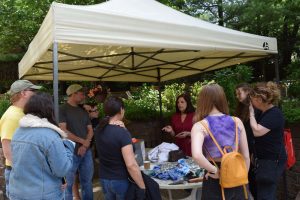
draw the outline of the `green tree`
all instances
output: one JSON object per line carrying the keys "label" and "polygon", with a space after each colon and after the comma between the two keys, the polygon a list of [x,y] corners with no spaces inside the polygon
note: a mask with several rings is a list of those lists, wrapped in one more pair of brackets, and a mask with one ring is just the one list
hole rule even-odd
{"label": "green tree", "polygon": [[224,90],[229,104],[230,109],[231,113],[234,109],[236,105],[235,88],[237,84],[245,82],[250,82],[252,77],[252,68],[248,66],[244,65],[240,65],[234,68],[228,68],[215,72],[214,76],[213,78],[215,82],[222,86]]}
{"label": "green tree", "polygon": [[277,38],[278,42],[278,46],[280,62],[280,74],[285,75],[284,68],[291,63],[292,54],[297,53],[299,56],[300,38],[300,33],[299,29],[300,21],[300,1],[298,0],[248,0],[243,4],[239,6],[240,10],[240,14],[231,20],[227,21],[227,26],[231,28],[255,34]]}
{"label": "green tree", "polygon": [[[53,0],[1,0],[0,9],[0,56],[3,59],[14,58],[18,60],[26,51],[29,44],[37,32],[45,16],[46,15]],[[100,3],[105,1],[103,0],[57,0],[56,2],[69,4],[86,5]]]}
{"label": "green tree", "polygon": [[237,30],[260,35],[277,38],[280,62],[280,74],[285,77],[285,72],[284,68],[290,64],[292,55],[300,56],[300,33],[299,29],[300,23],[300,0],[223,0],[161,0],[161,2],[166,4],[185,13],[220,25]]}

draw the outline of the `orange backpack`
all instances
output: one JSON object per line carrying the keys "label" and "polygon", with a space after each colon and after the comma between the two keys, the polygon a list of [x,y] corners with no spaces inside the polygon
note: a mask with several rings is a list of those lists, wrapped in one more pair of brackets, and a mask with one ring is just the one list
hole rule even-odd
{"label": "orange backpack", "polygon": [[[222,194],[222,199],[225,200],[224,188],[231,188],[239,186],[243,186],[244,189],[245,199],[248,199],[248,197],[246,189],[246,184],[248,184],[248,172],[245,160],[243,156],[238,151],[238,128],[236,120],[237,119],[233,117],[235,124],[235,136],[236,134],[235,141],[236,147],[234,151],[231,146],[227,146],[222,150],[212,133],[205,123],[202,121],[200,122],[205,128],[214,142],[221,153],[222,154],[221,163],[220,170],[219,168],[220,176],[219,183],[220,183]],[[218,168],[218,166],[207,151],[208,154],[210,158],[216,167]],[[229,152],[228,153],[227,149],[231,149],[233,151]]]}

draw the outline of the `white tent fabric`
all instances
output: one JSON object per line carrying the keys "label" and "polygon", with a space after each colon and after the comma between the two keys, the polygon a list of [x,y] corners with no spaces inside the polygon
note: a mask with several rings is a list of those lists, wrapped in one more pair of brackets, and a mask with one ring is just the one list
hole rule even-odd
{"label": "white tent fabric", "polygon": [[19,77],[24,79],[41,80],[53,80],[52,48],[54,42],[58,43],[59,80],[84,80],[152,82],[165,81],[181,77],[213,70],[232,65],[262,58],[277,53],[277,43],[276,38],[264,37],[237,31],[215,25],[182,13],[153,0],[112,0],[96,5],[87,6],[69,5],[57,3],[52,3],[51,7],[41,26],[39,31],[29,46],[28,50],[19,64]]}

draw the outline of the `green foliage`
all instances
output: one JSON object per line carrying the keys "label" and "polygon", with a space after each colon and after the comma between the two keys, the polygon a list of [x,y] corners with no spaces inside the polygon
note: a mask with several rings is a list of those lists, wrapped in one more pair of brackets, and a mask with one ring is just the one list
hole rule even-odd
{"label": "green foliage", "polygon": [[194,83],[190,86],[190,92],[192,104],[193,104],[196,109],[196,104],[198,96],[203,86],[208,85],[206,84],[214,83],[214,80],[210,81],[205,80],[205,81],[202,82],[198,81]]}
{"label": "green foliage", "polygon": [[288,124],[293,123],[300,122],[300,99],[287,99],[282,101],[282,108],[286,121]]}
{"label": "green foliage", "polygon": [[[124,99],[126,112],[125,111],[125,115],[126,119],[133,120],[144,120],[151,119],[159,117],[159,95],[158,97],[159,92],[152,86],[148,86],[145,84],[139,88],[133,93],[131,98],[127,99]],[[205,81],[203,82],[196,82],[191,85],[187,88],[187,85],[183,83],[176,83],[165,85],[165,89],[161,92],[162,94],[162,108],[163,116],[167,118],[171,116],[175,112],[177,95],[178,96],[186,92],[187,89],[189,89],[192,100],[193,105],[196,106],[196,102],[198,95],[201,90],[202,86],[215,81]]]}
{"label": "green foliage", "polygon": [[128,99],[124,99],[126,112],[125,111],[125,115],[126,119],[135,120],[144,120],[158,117],[159,115],[158,91],[153,88],[155,87],[151,86],[147,86],[145,83],[144,85],[140,87],[137,91],[133,92],[132,96],[133,97]]}
{"label": "green foliage", "polygon": [[287,71],[288,75],[287,74],[288,91],[288,95],[289,97],[300,98],[300,64],[300,60],[298,60],[292,63],[287,67]]}
{"label": "green foliage", "polygon": [[228,68],[215,72],[214,77],[215,82],[222,86],[224,89],[227,99],[229,103],[229,106],[231,113],[234,109],[236,104],[235,89],[236,85],[243,82],[248,82],[251,80],[252,74],[252,68],[248,66],[244,65],[238,65],[237,67],[233,68]]}
{"label": "green foliage", "polygon": [[175,112],[176,100],[177,96],[183,94],[186,86],[184,83],[179,84],[177,83],[173,83],[175,84],[166,85],[164,90],[162,93],[162,103],[164,108],[163,111],[167,111],[167,110],[171,112]]}
{"label": "green foliage", "polygon": [[10,105],[10,103],[8,95],[1,95],[0,98],[0,118],[8,108]]}

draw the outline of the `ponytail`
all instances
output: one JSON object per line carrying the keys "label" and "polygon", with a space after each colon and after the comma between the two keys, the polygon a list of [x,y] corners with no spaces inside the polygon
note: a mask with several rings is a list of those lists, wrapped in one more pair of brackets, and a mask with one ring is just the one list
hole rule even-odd
{"label": "ponytail", "polygon": [[106,116],[99,121],[99,125],[97,127],[95,132],[99,132],[102,131],[102,130],[105,126],[109,124],[109,121],[110,117],[108,116]]}

